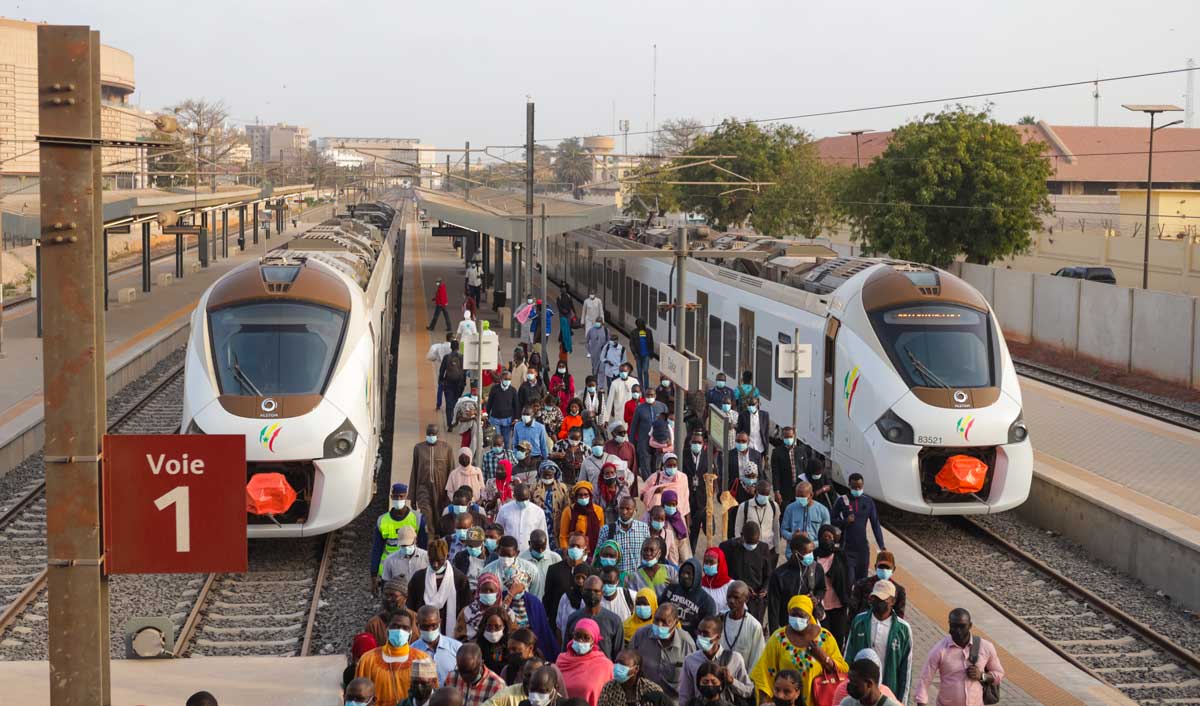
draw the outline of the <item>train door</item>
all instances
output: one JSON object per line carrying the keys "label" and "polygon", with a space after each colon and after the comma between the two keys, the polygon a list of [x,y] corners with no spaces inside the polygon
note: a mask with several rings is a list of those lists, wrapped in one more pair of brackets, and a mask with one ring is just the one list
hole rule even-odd
{"label": "train door", "polygon": [[631,304],[630,289],[628,285],[629,281],[626,275],[626,264],[623,260],[619,263],[617,282],[617,292],[618,308],[617,325],[624,325],[626,314]]}
{"label": "train door", "polygon": [[736,371],[737,380],[735,384],[741,384],[741,372],[745,370],[754,371],[755,357],[755,316],[754,311],[739,307],[739,326],[738,359],[741,363],[741,368]]}
{"label": "train door", "polygon": [[836,361],[836,340],[840,327],[840,320],[829,316],[826,324],[823,348],[822,437],[832,448],[834,437],[834,418]]}
{"label": "train door", "polygon": [[709,309],[708,294],[697,289],[696,296],[696,303],[695,318],[693,322],[695,333],[695,345],[691,349],[694,354],[704,359],[701,370],[707,373],[708,355],[708,313]]}

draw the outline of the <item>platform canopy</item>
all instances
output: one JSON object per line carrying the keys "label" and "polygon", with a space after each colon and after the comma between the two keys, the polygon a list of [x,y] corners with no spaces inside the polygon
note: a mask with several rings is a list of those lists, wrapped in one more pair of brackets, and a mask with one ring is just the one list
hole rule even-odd
{"label": "platform canopy", "polygon": [[[469,200],[460,192],[449,192],[415,188],[419,203],[431,220],[437,220],[490,235],[506,241],[524,243],[526,236],[525,193],[480,187],[472,187]],[[562,198],[534,196],[534,234],[541,237],[541,226],[539,221],[542,205],[546,207],[546,236],[558,235],[577,229],[606,223],[620,214],[615,204],[599,204]]]}

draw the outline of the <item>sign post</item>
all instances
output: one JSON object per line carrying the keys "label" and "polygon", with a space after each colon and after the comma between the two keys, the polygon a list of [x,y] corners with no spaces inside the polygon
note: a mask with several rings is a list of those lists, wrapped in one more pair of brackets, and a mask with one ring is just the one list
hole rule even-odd
{"label": "sign post", "polygon": [[793,418],[792,425],[793,429],[798,429],[799,405],[798,399],[799,393],[798,379],[811,377],[811,364],[812,348],[811,344],[799,344],[799,328],[795,328],[792,343],[783,343],[777,344],[777,366],[776,377],[781,378],[791,377],[793,384]]}
{"label": "sign post", "polygon": [[243,435],[105,435],[104,440],[104,535],[106,567],[108,574],[245,572],[247,568],[246,443]]}
{"label": "sign post", "polygon": [[[465,334],[461,343],[463,347],[464,369],[476,369],[479,398],[476,402],[477,408],[473,442],[478,454],[484,449],[484,441],[482,437],[483,389],[482,377],[484,369],[493,370],[499,365],[499,340],[496,333],[484,328],[477,334]],[[482,327],[487,324],[481,320],[477,320],[477,325]]]}

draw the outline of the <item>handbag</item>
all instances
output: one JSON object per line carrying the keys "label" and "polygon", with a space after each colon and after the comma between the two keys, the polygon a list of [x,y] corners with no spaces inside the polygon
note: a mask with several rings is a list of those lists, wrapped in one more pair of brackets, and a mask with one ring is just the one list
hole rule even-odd
{"label": "handbag", "polygon": [[[999,684],[993,681],[982,683],[983,695],[983,702],[986,706],[1000,703],[999,690]],[[969,657],[970,664],[976,664],[979,654],[981,639],[979,636],[973,636]]]}
{"label": "handbag", "polygon": [[840,672],[824,673],[814,678],[812,685],[812,703],[816,706],[834,706],[834,695],[840,683],[848,681],[848,675]]}

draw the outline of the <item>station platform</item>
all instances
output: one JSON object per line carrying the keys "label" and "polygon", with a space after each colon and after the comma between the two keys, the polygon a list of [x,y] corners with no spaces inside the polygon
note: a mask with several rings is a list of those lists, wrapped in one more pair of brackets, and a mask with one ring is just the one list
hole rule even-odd
{"label": "station platform", "polygon": [[[305,231],[328,216],[331,208],[323,205],[298,216],[299,225],[267,239],[260,234],[258,245],[254,245],[250,232],[246,234],[247,250],[243,253],[236,250],[236,232],[230,232],[229,257],[212,260],[208,268],[194,269],[199,257],[195,249],[185,253],[185,275],[165,288],[157,285],[159,273],[175,273],[174,253],[151,262],[152,292],[141,292],[141,267],[110,275],[110,301],[106,319],[106,360],[110,381],[110,394],[115,391],[113,383],[122,384],[128,380],[113,380],[110,376],[149,351],[163,345],[173,348],[184,343],[190,314],[208,286],[226,272]],[[42,446],[40,434],[32,435],[23,443],[12,443],[40,424],[43,414],[42,339],[37,337],[36,303],[30,301],[4,311],[4,357],[0,361],[0,476]],[[122,304],[116,301],[118,290],[127,287],[137,289],[133,302]],[[152,360],[130,372],[135,378],[158,361]]]}

